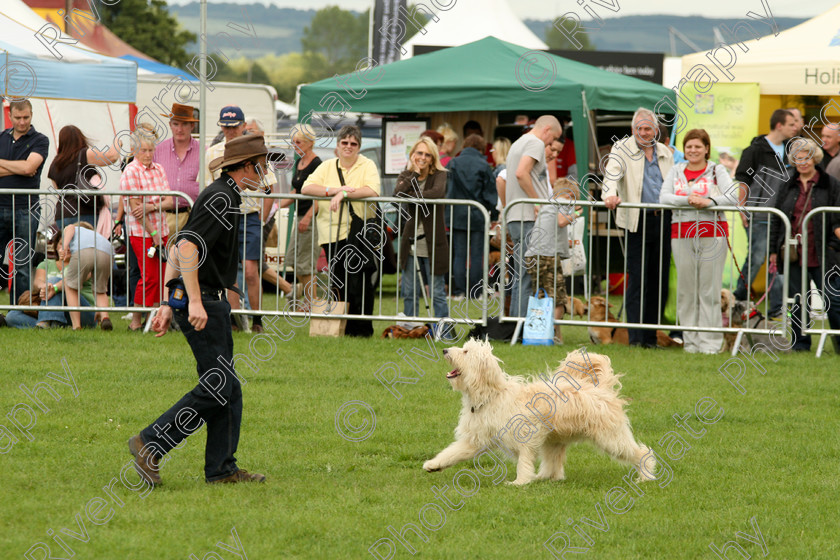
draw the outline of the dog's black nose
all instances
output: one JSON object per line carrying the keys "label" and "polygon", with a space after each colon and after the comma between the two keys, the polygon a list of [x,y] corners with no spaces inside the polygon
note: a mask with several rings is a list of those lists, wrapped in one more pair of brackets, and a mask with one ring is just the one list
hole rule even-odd
{"label": "dog's black nose", "polygon": [[443,351],[443,355],[446,356],[448,352],[448,349],[444,349]]}

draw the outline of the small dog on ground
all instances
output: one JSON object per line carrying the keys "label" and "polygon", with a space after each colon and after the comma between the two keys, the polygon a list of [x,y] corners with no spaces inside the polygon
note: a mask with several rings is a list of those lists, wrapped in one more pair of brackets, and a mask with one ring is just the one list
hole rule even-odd
{"label": "small dog on ground", "polygon": [[[501,368],[489,343],[471,339],[460,348],[447,348],[443,353],[454,369],[446,375],[454,390],[462,392],[462,408],[454,442],[422,466],[427,472],[438,471],[474,457],[497,445],[517,459],[517,477],[510,484],[523,485],[535,479],[563,480],[566,451],[569,444],[587,440],[618,461],[636,466],[639,473],[638,481],[654,480],[655,459],[648,455],[649,448],[635,441],[624,407],[627,402],[617,394],[621,386],[618,375],[613,372],[609,358],[603,355],[586,353],[585,349],[569,353],[550,379],[529,382],[522,378],[507,375]],[[535,461],[538,456],[542,457],[539,472],[535,474]],[[558,387],[562,379],[568,386]]]}
{"label": "small dog on ground", "polygon": [[[594,344],[612,344],[629,345],[629,335],[627,329],[623,327],[593,327],[588,328],[590,339]],[[584,312],[589,312],[590,321],[607,322],[619,322],[609,309],[613,307],[613,304],[609,304],[605,298],[600,296],[594,296],[590,300]],[[657,341],[657,345],[661,347],[678,346],[682,347],[682,344],[672,338],[662,330],[656,330]]]}
{"label": "small dog on ground", "polygon": [[[735,328],[743,326],[745,313],[748,309],[747,302],[737,302],[729,289],[721,289],[721,305],[722,323],[723,327],[730,327]],[[731,352],[736,339],[737,333],[724,333],[723,353]]]}
{"label": "small dog on ground", "polygon": [[567,296],[565,306],[567,314],[568,312],[572,317],[577,316],[584,317],[586,314],[586,307],[583,301],[575,297]]}
{"label": "small dog on ground", "polygon": [[[731,319],[730,326],[734,328],[742,328],[768,330],[768,334],[761,334],[745,333],[742,337],[739,350],[749,354],[756,347],[774,352],[789,353],[792,344],[787,337],[787,329],[783,328],[781,323],[775,325],[748,301],[736,301],[731,308]],[[737,333],[725,333],[723,352],[730,352],[734,349]]]}

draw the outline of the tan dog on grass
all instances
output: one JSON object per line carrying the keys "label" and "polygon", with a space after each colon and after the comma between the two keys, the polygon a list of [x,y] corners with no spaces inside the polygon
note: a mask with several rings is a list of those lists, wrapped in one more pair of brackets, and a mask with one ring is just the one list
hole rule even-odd
{"label": "tan dog on grass", "polygon": [[[629,345],[629,335],[627,329],[623,327],[597,327],[593,326],[588,328],[590,339],[594,344],[612,344]],[[594,296],[589,301],[587,310],[590,314],[590,320],[600,322],[619,322],[618,320],[608,308],[607,300],[600,296]],[[656,330],[657,341],[657,345],[661,347],[678,346],[683,345],[672,338],[668,334],[661,330]],[[609,308],[613,308],[613,304],[609,303]]]}
{"label": "tan dog on grass", "polygon": [[[497,445],[518,459],[516,479],[510,484],[523,485],[535,479],[563,480],[567,445],[581,441],[588,441],[618,461],[637,466],[640,481],[654,479],[655,462],[652,456],[646,458],[643,467],[641,462],[650,449],[635,441],[624,407],[626,401],[619,396],[620,376],[614,373],[608,357],[597,354],[587,354],[585,349],[569,353],[550,379],[546,377],[530,382],[520,377],[509,376],[501,368],[489,343],[470,338],[461,348],[447,348],[443,354],[454,368],[447,376],[454,390],[462,392],[462,406],[459,423],[455,431],[456,441],[422,466],[427,471],[438,471],[477,456]],[[535,460],[540,455],[542,459],[539,472],[535,474]]]}

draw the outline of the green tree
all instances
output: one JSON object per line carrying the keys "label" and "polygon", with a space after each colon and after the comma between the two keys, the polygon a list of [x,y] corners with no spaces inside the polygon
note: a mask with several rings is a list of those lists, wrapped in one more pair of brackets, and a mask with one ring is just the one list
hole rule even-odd
{"label": "green tree", "polygon": [[304,56],[311,62],[321,62],[312,55],[319,55],[323,57],[324,66],[320,68],[317,76],[310,76],[310,78],[321,79],[329,76],[353,71],[359,60],[367,56],[368,44],[369,10],[357,15],[335,6],[331,6],[317,11],[309,26],[305,27],[301,41]]}
{"label": "green tree", "polygon": [[[587,33],[581,30],[575,33],[574,38],[578,44],[573,43],[569,38],[554,25],[546,27],[545,41],[549,49],[564,50],[596,50],[590,41]],[[569,18],[564,18],[561,24],[565,29],[573,29],[575,24],[567,19]],[[582,48],[577,47],[579,43]]]}
{"label": "green tree", "polygon": [[197,40],[197,35],[181,28],[176,18],[169,14],[166,0],[121,0],[113,5],[100,4],[99,11],[102,23],[121,39],[136,49],[166,64],[183,68],[193,57],[186,51],[186,45]]}

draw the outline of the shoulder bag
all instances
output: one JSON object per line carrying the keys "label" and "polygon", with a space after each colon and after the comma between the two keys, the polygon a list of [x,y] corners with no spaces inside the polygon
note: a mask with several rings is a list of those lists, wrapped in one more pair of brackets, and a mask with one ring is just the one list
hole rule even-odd
{"label": "shoulder bag", "polygon": [[[354,210],[351,202],[347,201],[350,217],[350,221],[347,239],[347,243],[357,249],[365,258],[365,263],[362,268],[368,270],[376,268],[379,261],[383,260],[382,250],[388,238],[384,232],[378,216],[365,220],[360,217]],[[336,158],[336,166],[340,182],[342,186],[346,185],[338,160]],[[341,227],[344,204],[342,204],[339,216],[339,228]]]}
{"label": "shoulder bag", "polygon": [[[800,253],[802,248],[801,241],[801,233],[798,232],[805,214],[807,213],[812,194],[816,186],[814,185],[809,189],[802,212],[792,229],[792,234],[795,240],[795,250],[790,252],[789,259],[789,263],[795,263],[799,261]],[[783,243],[780,251],[780,255],[783,260],[785,257],[785,253],[788,249],[788,243]]]}

